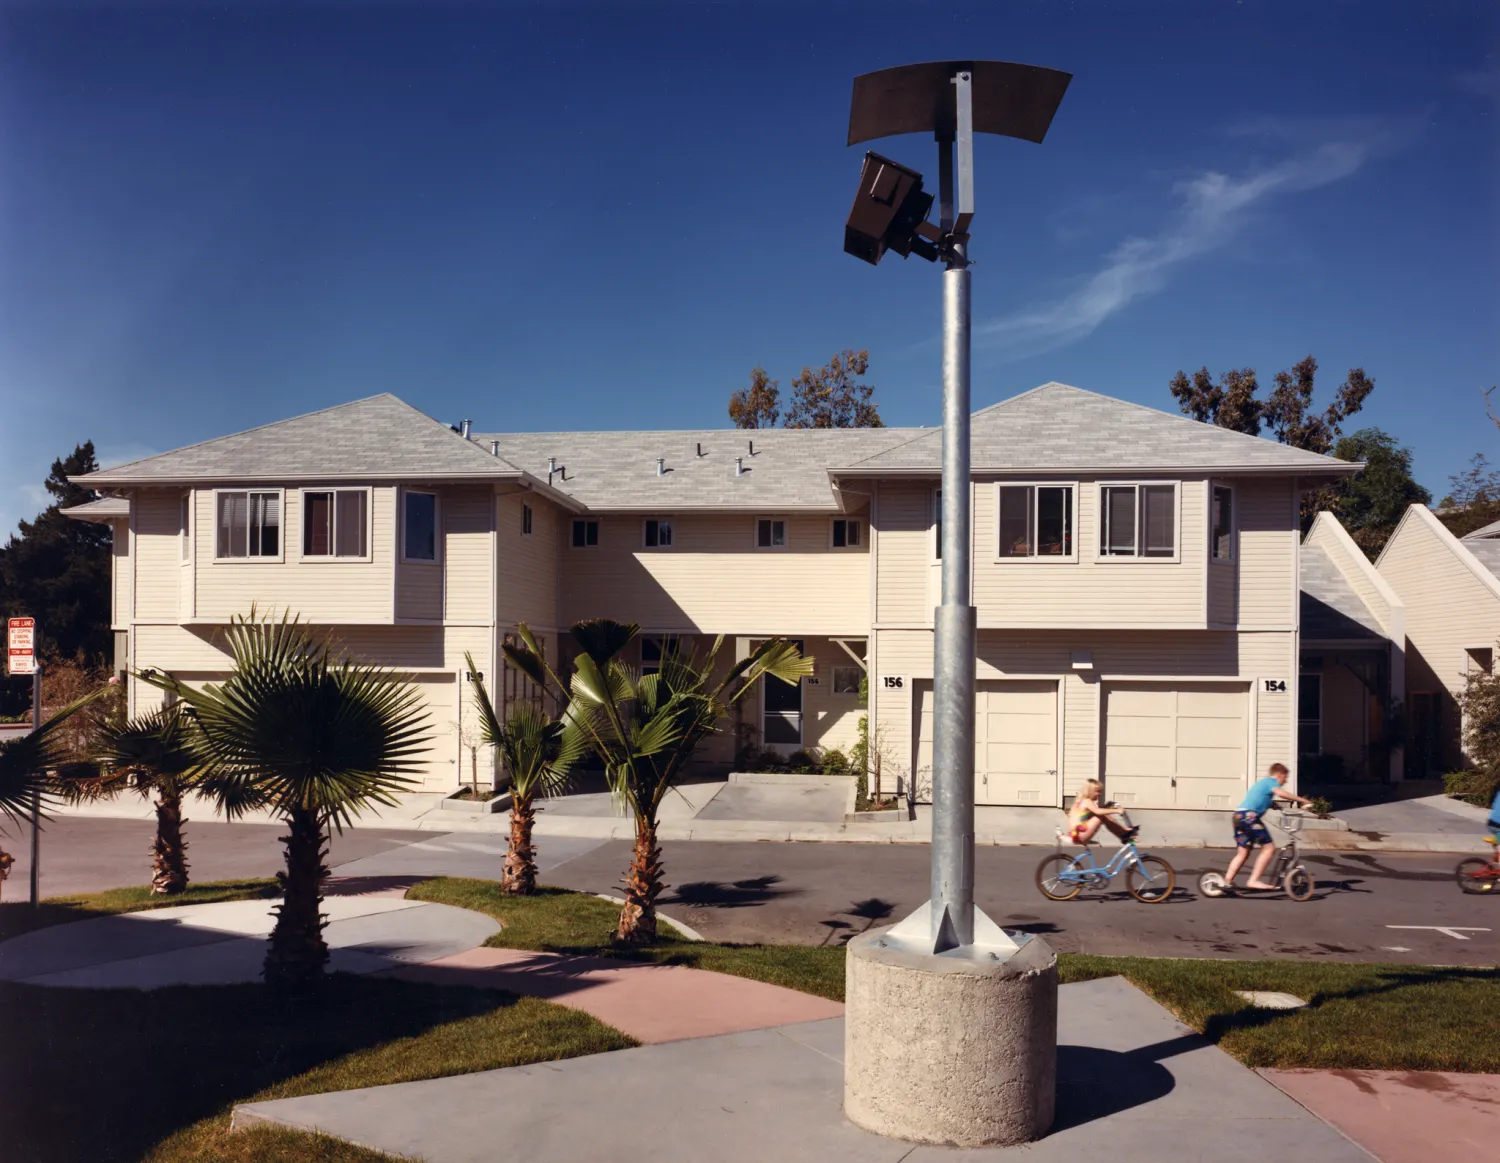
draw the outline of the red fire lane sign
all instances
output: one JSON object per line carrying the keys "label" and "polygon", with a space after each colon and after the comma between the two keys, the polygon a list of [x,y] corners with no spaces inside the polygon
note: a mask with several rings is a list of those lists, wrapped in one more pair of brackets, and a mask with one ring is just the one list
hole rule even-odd
{"label": "red fire lane sign", "polygon": [[7,620],[7,672],[11,675],[28,675],[35,672],[35,619],[30,617],[15,617]]}

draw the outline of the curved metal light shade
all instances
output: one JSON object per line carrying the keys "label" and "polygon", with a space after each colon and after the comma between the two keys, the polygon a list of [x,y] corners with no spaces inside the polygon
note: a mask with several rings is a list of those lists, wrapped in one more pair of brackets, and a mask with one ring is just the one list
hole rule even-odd
{"label": "curved metal light shade", "polygon": [[948,61],[905,65],[855,77],[847,145],[895,135],[928,131],[951,140],[954,132],[955,106],[951,80],[956,71],[972,72],[973,131],[1014,137],[1039,144],[1044,138],[1073,74],[1042,67],[995,61]]}

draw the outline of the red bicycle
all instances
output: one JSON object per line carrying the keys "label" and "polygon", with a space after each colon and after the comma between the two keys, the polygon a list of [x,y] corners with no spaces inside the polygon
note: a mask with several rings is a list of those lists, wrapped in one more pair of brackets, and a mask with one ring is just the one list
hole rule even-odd
{"label": "red bicycle", "polygon": [[1500,842],[1487,836],[1486,841],[1498,850],[1491,858],[1477,857],[1469,857],[1460,861],[1455,868],[1455,877],[1460,888],[1464,893],[1479,894],[1486,894],[1494,892],[1500,887]]}

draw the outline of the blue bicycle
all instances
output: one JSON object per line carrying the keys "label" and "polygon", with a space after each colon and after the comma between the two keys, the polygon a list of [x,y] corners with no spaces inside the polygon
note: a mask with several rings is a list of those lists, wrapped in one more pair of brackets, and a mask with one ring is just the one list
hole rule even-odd
{"label": "blue bicycle", "polygon": [[1145,903],[1158,903],[1169,898],[1175,886],[1175,871],[1167,861],[1154,855],[1141,855],[1133,841],[1127,841],[1106,865],[1098,865],[1089,845],[1075,857],[1060,850],[1065,835],[1058,831],[1059,850],[1042,861],[1037,869],[1036,880],[1039,889],[1049,900],[1066,901],[1076,898],[1085,887],[1104,887],[1121,871],[1126,873],[1126,887],[1132,898]]}

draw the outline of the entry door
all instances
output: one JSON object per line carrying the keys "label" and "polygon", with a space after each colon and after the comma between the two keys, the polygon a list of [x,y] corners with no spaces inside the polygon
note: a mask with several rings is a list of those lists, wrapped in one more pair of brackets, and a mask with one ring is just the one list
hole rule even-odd
{"label": "entry door", "polygon": [[[802,683],[790,684],[769,676],[761,680],[763,716],[763,739],[765,746],[779,751],[794,750],[802,746],[803,734]],[[799,651],[803,651],[803,642],[799,639],[793,643]]]}
{"label": "entry door", "polygon": [[1206,683],[1119,683],[1105,687],[1103,767],[1106,795],[1126,806],[1163,808],[1222,809],[1235,807],[1247,786],[1249,692],[1244,684]]}
{"label": "entry door", "polygon": [[[1057,805],[1057,682],[1047,680],[977,681],[975,696],[975,801],[979,804],[1014,805]],[[915,686],[915,709],[917,728],[916,770],[918,788],[931,792],[933,744],[933,693],[931,680],[923,680]]]}

